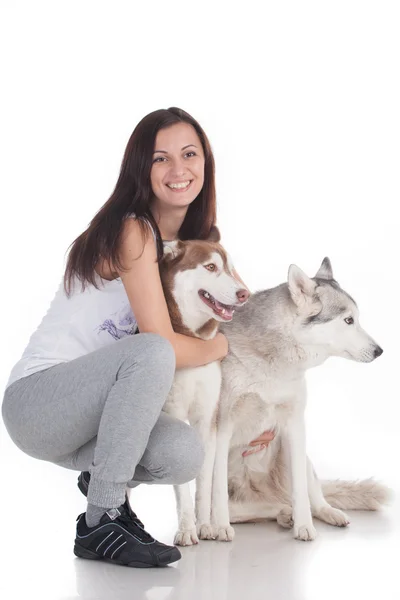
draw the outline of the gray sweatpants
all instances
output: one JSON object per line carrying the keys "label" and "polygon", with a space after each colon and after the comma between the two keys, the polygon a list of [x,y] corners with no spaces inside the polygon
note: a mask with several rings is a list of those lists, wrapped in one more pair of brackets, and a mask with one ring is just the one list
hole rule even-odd
{"label": "gray sweatpants", "polygon": [[126,337],[110,345],[66,363],[62,363],[17,380],[6,389],[2,406],[3,419],[11,439],[25,454],[74,470],[91,472],[91,477],[88,492],[88,502],[97,506],[110,508],[119,506],[124,502],[126,486],[134,487],[140,483],[180,484],[195,478],[201,467],[204,457],[202,444],[196,430],[161,411],[172,384],[175,370],[175,354],[169,341],[155,334],[145,333]]}

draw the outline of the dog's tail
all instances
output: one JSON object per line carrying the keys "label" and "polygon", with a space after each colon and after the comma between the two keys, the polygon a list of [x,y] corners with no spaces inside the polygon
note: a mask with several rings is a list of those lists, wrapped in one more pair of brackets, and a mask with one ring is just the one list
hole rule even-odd
{"label": "dog's tail", "polygon": [[355,481],[346,481],[338,480],[321,482],[323,494],[327,502],[333,507],[345,510],[379,510],[382,506],[390,503],[393,498],[393,493],[391,489],[381,484],[370,478],[370,479]]}

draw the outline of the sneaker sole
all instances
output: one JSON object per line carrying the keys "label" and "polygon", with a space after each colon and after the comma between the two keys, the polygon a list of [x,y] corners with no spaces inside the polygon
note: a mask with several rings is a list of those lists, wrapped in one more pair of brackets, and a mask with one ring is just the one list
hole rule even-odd
{"label": "sneaker sole", "polygon": [[91,551],[81,546],[75,542],[74,549],[74,553],[76,557],[92,560],[99,560],[113,564],[117,564],[123,566],[133,567],[140,568],[154,568],[167,566],[167,565],[177,561],[180,557],[169,561],[168,563],[164,563],[159,565],[155,565],[141,562],[134,561],[127,563],[120,561],[102,557]]}

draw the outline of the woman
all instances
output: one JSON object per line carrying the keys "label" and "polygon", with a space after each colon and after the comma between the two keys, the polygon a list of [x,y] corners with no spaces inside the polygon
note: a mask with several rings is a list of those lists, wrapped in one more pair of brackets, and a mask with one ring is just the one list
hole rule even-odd
{"label": "woman", "polygon": [[2,411],[5,424],[14,443],[28,455],[79,471],[78,486],[87,497],[87,510],[78,519],[74,551],[77,556],[139,567],[166,565],[181,558],[178,548],[157,542],[147,533],[126,499],[126,486],[134,487],[140,483],[180,484],[195,478],[203,461],[203,449],[194,429],[161,411],[173,381],[175,368],[200,366],[224,357],[228,350],[227,339],[220,332],[213,340],[205,341],[175,333],[172,328],[160,280],[158,262],[162,256],[164,240],[206,239],[216,219],[214,160],[208,139],[199,124],[187,113],[177,108],[151,112],[135,127],[125,151],[120,173],[114,192],[90,223],[89,228],[72,243],[63,280],[49,309],[11,373],[5,392]]}

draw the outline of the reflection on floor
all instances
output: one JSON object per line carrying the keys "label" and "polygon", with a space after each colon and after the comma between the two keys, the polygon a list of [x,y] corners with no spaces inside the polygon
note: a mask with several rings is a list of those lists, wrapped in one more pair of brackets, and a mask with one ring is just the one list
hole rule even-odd
{"label": "reflection on floor", "polygon": [[[70,600],[74,599],[195,600],[391,600],[400,599],[399,557],[400,553],[400,500],[380,513],[349,513],[352,522],[347,529],[338,529],[315,520],[318,536],[314,542],[302,542],[292,539],[291,531],[279,528],[275,522],[237,525],[234,543],[202,542],[197,546],[182,549],[183,558],[169,568],[139,570],[75,558],[72,551],[75,534],[75,519],[85,508],[86,504],[76,485],[77,473],[26,456],[13,445],[2,425],[1,434],[2,509],[1,552],[3,558],[0,579],[1,597],[7,600]],[[362,376],[356,365],[346,363],[339,382],[335,376],[338,365],[333,362],[315,371],[309,377],[310,402],[307,410],[308,452],[320,477],[350,479],[374,476],[400,492],[398,428],[398,409],[393,397],[383,394],[379,401],[381,413],[377,416],[372,387],[381,388],[376,374]],[[140,486],[132,492],[131,499],[134,509],[152,534],[165,543],[172,543],[176,525],[174,495],[171,486]],[[321,401],[321,389],[326,391]]]}

